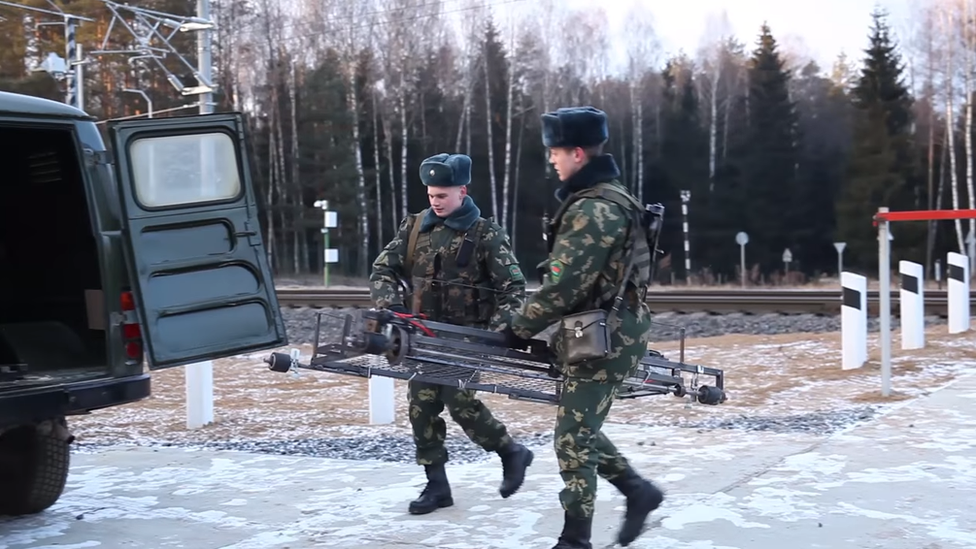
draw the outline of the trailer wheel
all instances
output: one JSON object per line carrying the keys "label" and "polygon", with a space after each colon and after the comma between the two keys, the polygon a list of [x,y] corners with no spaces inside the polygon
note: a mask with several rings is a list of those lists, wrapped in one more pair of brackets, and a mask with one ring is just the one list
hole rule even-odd
{"label": "trailer wheel", "polygon": [[54,504],[60,497],[65,487],[70,465],[70,444],[73,438],[67,432],[65,418],[60,418],[14,428],[0,435],[0,515],[27,515],[42,512]]}

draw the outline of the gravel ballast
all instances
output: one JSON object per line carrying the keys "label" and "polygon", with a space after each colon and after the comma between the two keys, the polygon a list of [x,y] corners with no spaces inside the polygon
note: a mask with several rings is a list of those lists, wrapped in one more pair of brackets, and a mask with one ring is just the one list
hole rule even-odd
{"label": "gravel ballast", "polygon": [[[177,448],[189,450],[217,450],[351,460],[376,460],[388,462],[415,463],[415,451],[411,434],[405,428],[402,434],[365,435],[302,439],[298,440],[258,440],[212,441],[201,443],[191,443],[171,441],[142,441],[135,445],[158,448]],[[824,436],[871,419],[876,413],[876,407],[863,406],[844,410],[780,416],[741,416],[734,418],[688,421],[678,417],[662,415],[648,418],[645,425],[677,427],[701,431],[713,429],[724,429],[781,433],[804,433]],[[450,432],[445,443],[451,463],[475,463],[498,458],[496,454],[487,452],[462,436]],[[552,432],[540,432],[515,436],[519,442],[533,449],[552,446]],[[96,443],[76,442],[73,446],[75,451],[82,453],[95,453],[103,449],[118,446],[110,440]],[[655,441],[650,437],[645,444],[655,446]],[[127,440],[118,444],[131,445],[133,441]]]}
{"label": "gravel ballast", "polygon": [[[842,329],[840,315],[832,316],[807,314],[787,315],[776,314],[754,315],[737,314],[713,315],[702,313],[682,314],[664,313],[654,315],[650,341],[673,341],[679,339],[682,327],[686,338],[700,338],[734,334],[773,335],[793,333],[813,333],[838,332]],[[292,345],[313,344],[318,313],[323,314],[321,339],[334,338],[341,332],[343,315],[348,313],[357,316],[362,310],[349,309],[281,308]],[[945,324],[946,320],[937,316],[926,317],[926,326]],[[879,328],[879,319],[868,317],[868,332],[877,332]],[[892,318],[892,329],[900,327],[899,319]]]}

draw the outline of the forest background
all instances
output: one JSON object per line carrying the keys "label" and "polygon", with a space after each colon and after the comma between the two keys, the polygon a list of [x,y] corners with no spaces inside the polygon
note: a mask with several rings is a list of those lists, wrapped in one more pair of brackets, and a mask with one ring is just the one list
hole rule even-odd
{"label": "forest background", "polygon": [[[739,278],[738,231],[747,232],[747,276],[752,284],[796,282],[837,272],[836,242],[846,242],[844,268],[876,277],[878,245],[872,218],[880,205],[896,210],[974,208],[973,105],[976,70],[976,11],[973,0],[932,0],[915,9],[910,30],[897,37],[883,11],[874,11],[862,51],[839,56],[829,68],[777,42],[775,30],[757,21],[753,43],[742,43],[720,25],[711,25],[699,51],[665,56],[656,37],[652,9],[636,6],[627,14],[624,36],[612,36],[602,7],[556,11],[553,0],[529,2],[502,18],[497,7],[523,0],[212,0],[215,111],[244,111],[250,130],[249,156],[268,253],[278,276],[318,275],[323,268],[322,212],[313,203],[327,198],[340,223],[328,236],[340,255],[331,272],[361,279],[406,214],[427,207],[417,168],[423,159],[439,152],[462,152],[474,159],[471,193],[486,217],[491,216],[510,233],[518,257],[528,270],[546,257],[541,218],[555,210],[556,180],[541,142],[539,115],[556,107],[590,104],[608,112],[611,138],[606,148],[621,168],[623,181],[645,202],[660,202],[667,208],[658,281],[707,284]],[[88,54],[84,81],[86,110],[101,121],[148,114],[140,89],[151,99],[156,116],[194,114],[192,99],[175,92],[166,75],[195,85],[194,73],[174,55],[155,60],[118,19],[130,14],[105,0],[21,0],[17,3],[93,18],[78,27],[77,40]],[[56,17],[0,6],[0,89],[64,101],[66,84],[37,69],[49,52],[65,52],[64,31]],[[931,278],[933,263],[950,250],[965,253],[967,235],[976,231],[976,220],[900,223],[893,228],[892,257],[924,263]],[[192,17],[196,0],[129,0],[129,6]],[[195,67],[196,35],[176,32],[169,44]],[[686,269],[681,195],[687,199],[690,270]],[[624,41],[623,68],[611,70],[611,41]],[[792,257],[788,274],[782,258],[788,248]]]}

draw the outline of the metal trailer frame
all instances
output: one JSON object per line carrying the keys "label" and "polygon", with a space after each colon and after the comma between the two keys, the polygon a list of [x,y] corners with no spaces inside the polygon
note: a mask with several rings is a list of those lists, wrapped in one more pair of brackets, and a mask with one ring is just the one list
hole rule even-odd
{"label": "metal trailer frame", "polygon": [[[554,363],[546,341],[534,338],[526,350],[510,349],[501,333],[427,320],[422,316],[398,313],[384,309],[361,310],[360,320],[351,314],[317,313],[314,352],[308,364],[299,363],[297,354],[273,353],[264,360],[274,372],[290,372],[300,368],[366,378],[376,376],[441,385],[505,395],[512,399],[554,404],[559,403],[564,377]],[[671,361],[658,352],[649,350],[634,374],[625,379],[617,394],[620,399],[666,394],[689,398],[703,404],[716,405],[726,401],[724,373],[721,369],[683,363],[684,337],[682,333],[680,362]],[[337,343],[319,343],[324,321],[341,324],[341,340]],[[714,377],[714,385],[698,385],[699,376]]]}

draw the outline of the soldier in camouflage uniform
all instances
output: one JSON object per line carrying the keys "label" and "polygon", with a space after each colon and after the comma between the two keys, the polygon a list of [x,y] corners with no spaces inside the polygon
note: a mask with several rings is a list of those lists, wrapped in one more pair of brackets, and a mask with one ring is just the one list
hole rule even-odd
{"label": "soldier in camouflage uniform", "polygon": [[[512,347],[525,347],[528,340],[566,315],[599,308],[610,309],[620,283],[627,283],[623,304],[615,315],[609,315],[610,356],[573,365],[560,365],[564,377],[554,436],[555,451],[564,485],[559,497],[565,512],[564,528],[555,549],[589,549],[598,474],[616,487],[627,499],[627,508],[617,542],[626,547],[642,533],[647,516],[663,502],[663,492],[639,476],[601,430],[622,381],[634,372],[647,349],[650,313],[642,297],[650,279],[651,252],[645,236],[642,220],[643,207],[617,180],[621,174],[612,156],[601,153],[608,136],[605,113],[591,107],[560,109],[542,116],[544,145],[550,149],[550,160],[562,183],[555,195],[563,204],[548,230],[549,261],[543,284],[513,317],[506,335]],[[632,253],[634,257],[633,270],[624,271]],[[553,341],[557,357],[560,343],[558,338]]]}
{"label": "soldier in camouflage uniform", "polygon": [[[437,321],[497,331],[507,327],[511,316],[524,300],[525,279],[511,248],[508,236],[499,225],[480,216],[480,210],[466,191],[470,181],[471,159],[465,155],[439,154],[424,160],[420,168],[421,180],[427,187],[431,207],[421,213],[408,215],[401,224],[395,237],[375,259],[370,279],[372,299],[376,306],[403,313],[409,312],[399,292],[399,281],[404,280],[411,282],[413,292],[410,310]],[[515,493],[523,483],[526,470],[533,460],[533,452],[513,441],[506,428],[476,396],[474,391],[439,385],[409,382],[409,415],[416,447],[417,464],[425,466],[428,483],[418,499],[409,504],[411,514],[425,514],[454,504],[445,470],[448,457],[444,445],[446,426],[440,415],[445,407],[471,440],[486,450],[498,453],[503,466],[503,478],[499,491],[504,499]]]}

